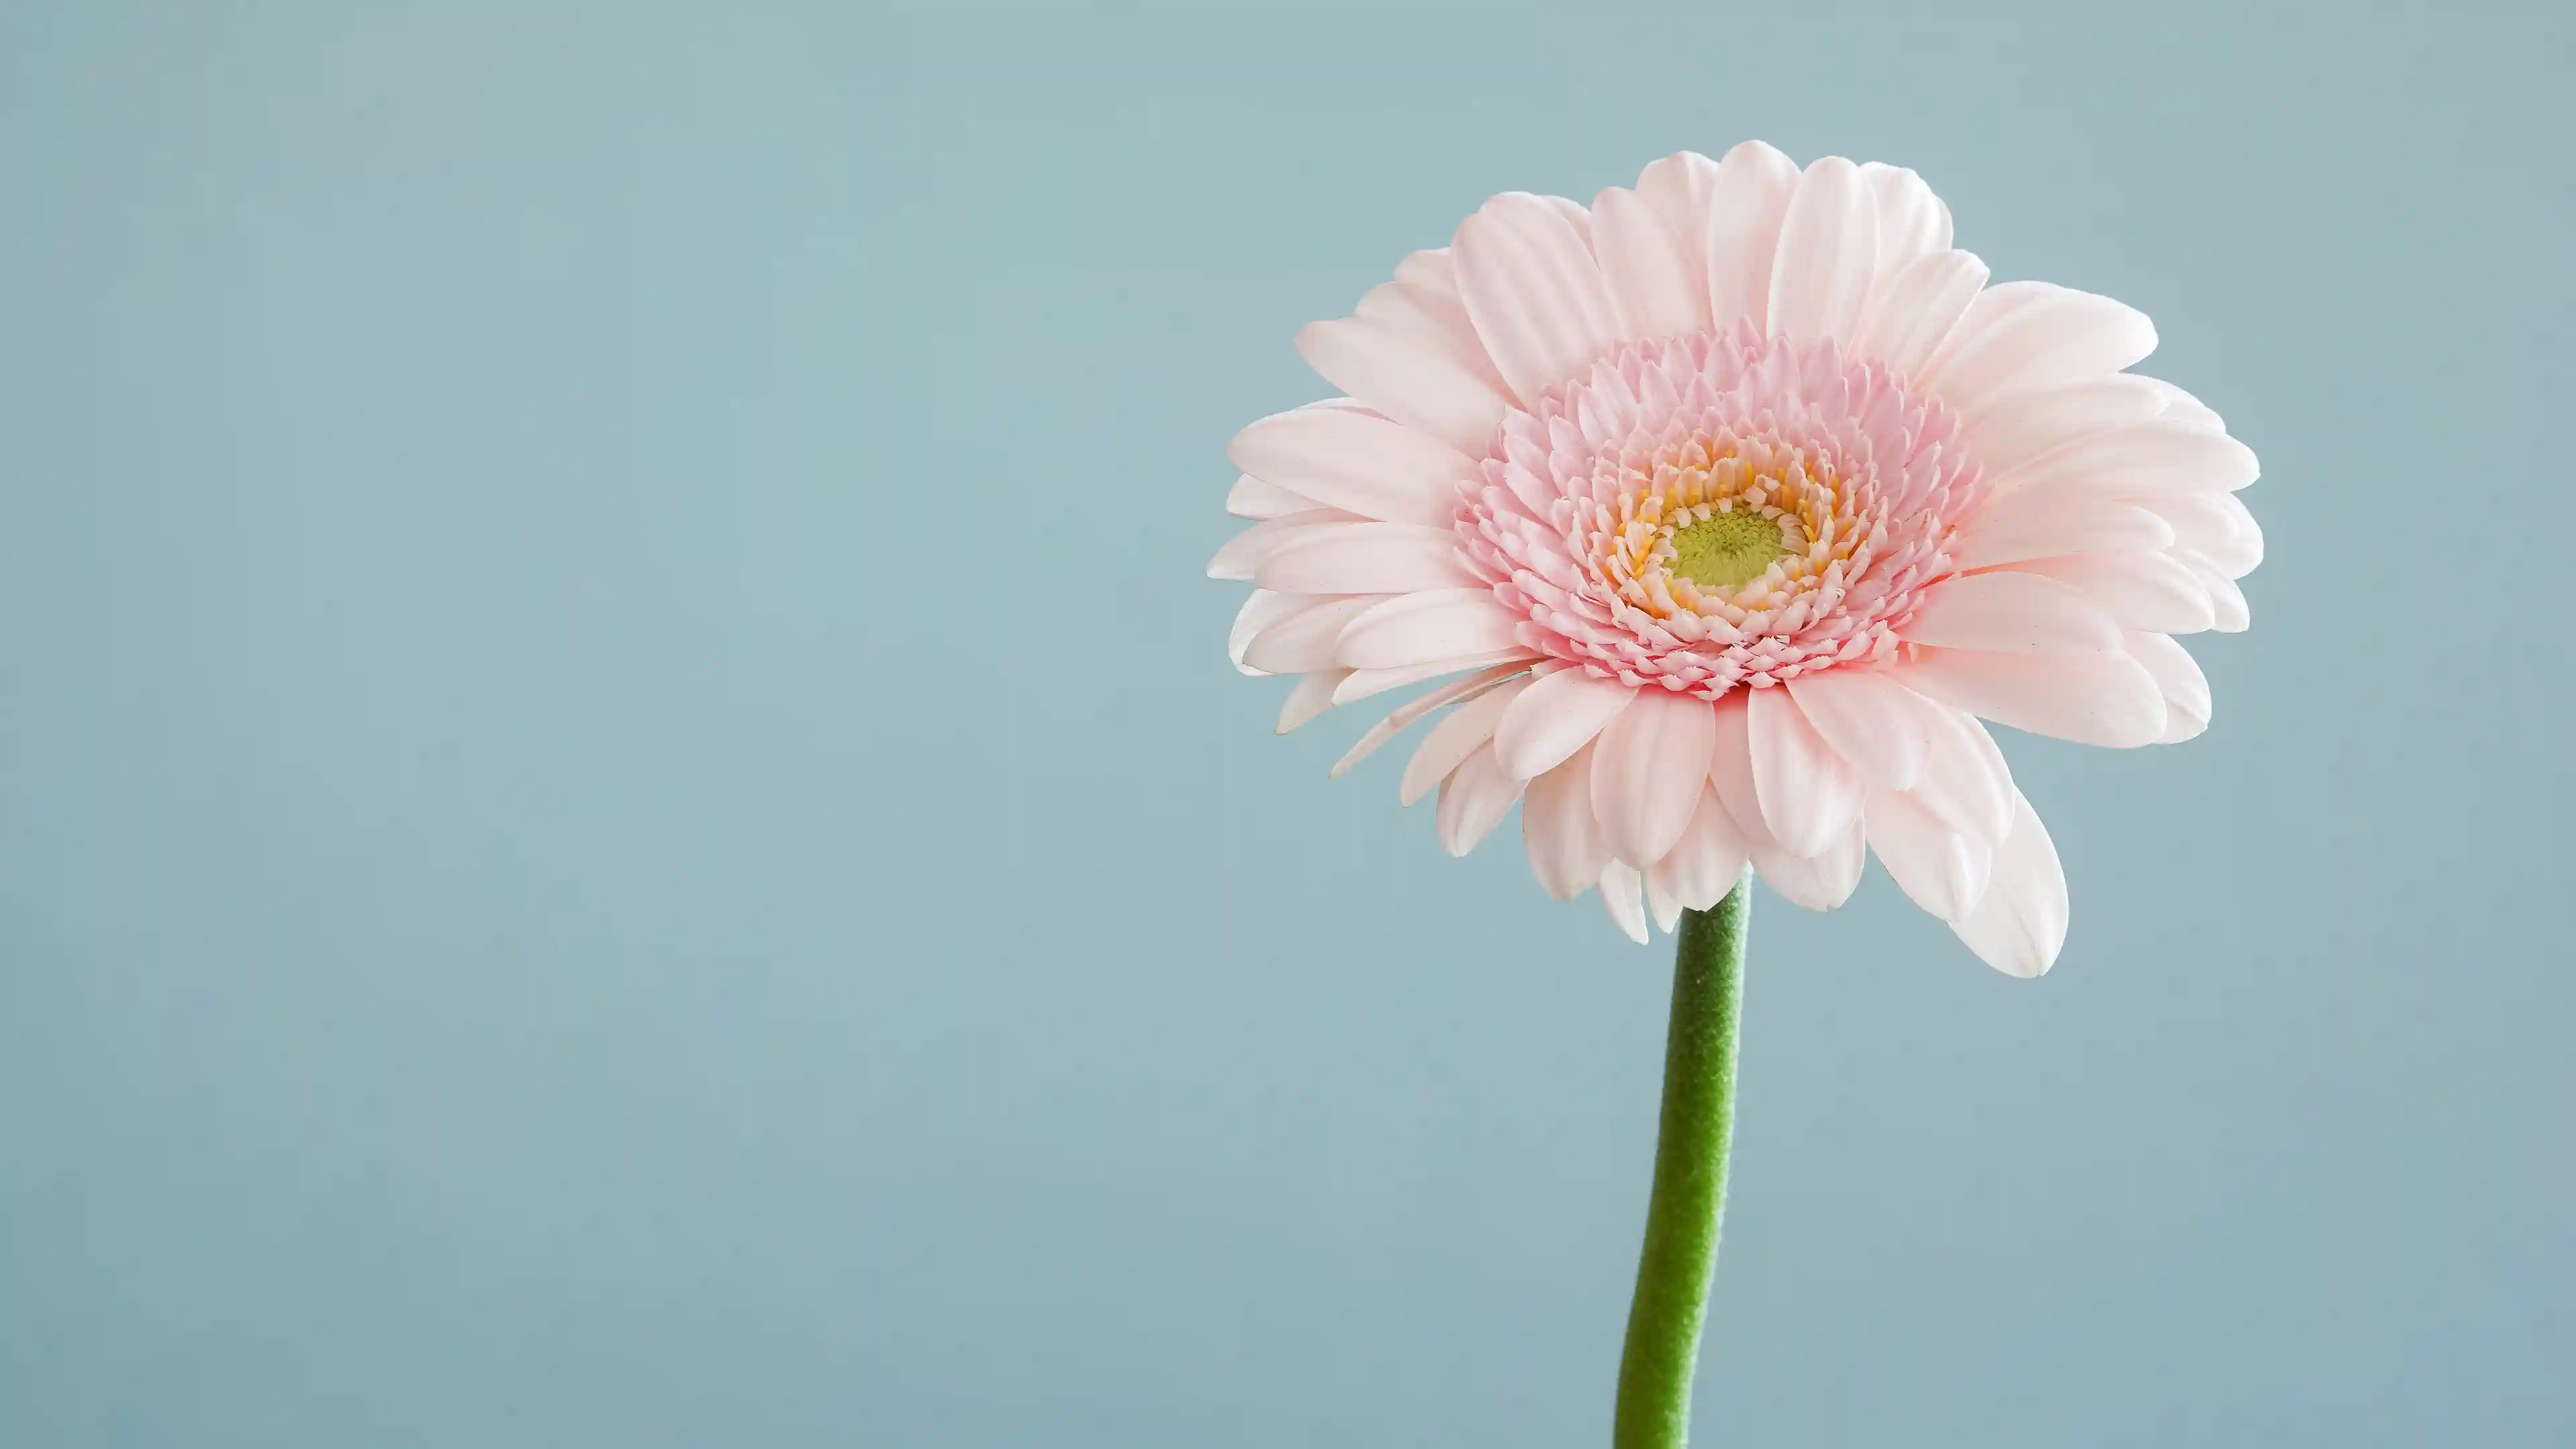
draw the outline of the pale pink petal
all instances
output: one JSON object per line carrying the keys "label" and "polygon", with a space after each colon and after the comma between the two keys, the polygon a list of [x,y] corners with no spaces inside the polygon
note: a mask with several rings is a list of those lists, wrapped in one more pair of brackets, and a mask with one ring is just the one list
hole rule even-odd
{"label": "pale pink petal", "polygon": [[1335,689],[1334,704],[1346,705],[1374,695],[1464,671],[1491,672],[1489,667],[1508,664],[1515,669],[1526,667],[1532,657],[1528,650],[1515,648],[1458,656],[1450,656],[1412,665],[1347,669],[1343,683]]}
{"label": "pale pink petal", "polygon": [[2062,949],[2069,917],[2066,883],[2053,842],[2026,799],[2018,798],[2011,832],[1995,856],[1991,883],[1975,909],[1952,929],[1981,959],[2009,975],[2028,979],[2046,973]]}
{"label": "pale pink petal", "polygon": [[1318,509],[1267,519],[1241,531],[1220,548],[1207,567],[1208,578],[1231,581],[1252,581],[1261,561],[1282,546],[1319,528],[1368,520],[1337,509]]}
{"label": "pale pink petal", "polygon": [[1714,712],[1708,701],[1659,689],[1638,690],[1633,700],[1604,727],[1597,741],[1591,775],[1593,812],[1601,821],[1606,844],[1618,857],[1640,867],[1651,866],[1679,840],[1698,802],[1700,786],[1707,778],[1716,736]]}
{"label": "pale pink petal", "polygon": [[1709,327],[1707,273],[1711,205],[1720,174],[1719,162],[1687,150],[1649,164],[1641,174],[1635,190],[1680,242],[1690,269],[1691,284],[1697,296],[1692,326]]}
{"label": "pale pink petal", "polygon": [[2151,632],[2132,632],[2124,635],[2126,651],[2153,676],[2167,704],[2168,723],[2159,743],[2178,743],[2195,737],[2207,729],[2212,713],[2212,694],[2205,675],[2185,647],[2168,635]]}
{"label": "pale pink petal", "polygon": [[1615,187],[1600,192],[1593,205],[1593,241],[1621,335],[1632,338],[1681,336],[1705,327],[1706,301],[1698,270],[1684,238],[1638,193]]}
{"label": "pale pink petal", "polygon": [[1310,672],[1335,668],[1338,636],[1349,621],[1384,601],[1387,595],[1361,595],[1314,598],[1259,630],[1244,652],[1244,661],[1254,669],[1273,674]]}
{"label": "pale pink petal", "polygon": [[1520,619],[1496,601],[1490,590],[1472,587],[1431,589],[1390,599],[1345,624],[1339,642],[1337,663],[1356,669],[1390,669],[1484,656],[1513,648]]}
{"label": "pale pink petal", "polygon": [[1788,205],[1801,179],[1798,167],[1786,155],[1761,142],[1745,142],[1730,150],[1718,165],[1710,187],[1706,235],[1706,271],[1712,325],[1722,333],[1746,319],[1761,325],[1768,316],[1773,266]]}
{"label": "pale pink petal", "polygon": [[1569,379],[1617,340],[1615,316],[1600,271],[1581,231],[1560,210],[1541,197],[1518,192],[1497,196],[1459,227],[1453,246],[1461,296],[1487,351],[1523,406],[1534,404],[1549,385]]}
{"label": "pale pink petal", "polygon": [[1970,252],[1951,250],[1919,258],[1886,276],[1865,314],[1851,349],[1856,355],[1878,361],[1899,379],[1910,382],[1930,361],[1979,297],[1990,273],[1984,263]]}
{"label": "pale pink petal", "polygon": [[1950,826],[1990,846],[2000,843],[2009,827],[2015,790],[2008,764],[1982,723],[1970,714],[1943,704],[1934,706],[1929,750],[1923,777],[1909,793],[1913,800]]}
{"label": "pale pink petal", "polygon": [[1447,247],[1410,253],[1396,268],[1393,283],[1367,293],[1353,314],[1364,320],[1404,326],[1436,341],[1453,360],[1500,395],[1509,397],[1509,385],[1494,365],[1468,315],[1459,292],[1454,261]]}
{"label": "pale pink petal", "polygon": [[1302,675],[1284,703],[1275,728],[1277,734],[1285,735],[1318,718],[1333,706],[1333,690],[1347,671],[1326,669]]}
{"label": "pale pink petal", "polygon": [[1923,909],[1947,923],[1965,919],[1986,889],[1993,860],[1993,846],[1952,826],[1916,800],[1902,793],[1872,790],[1864,801],[1865,830],[1869,844],[1894,882]]}
{"label": "pale pink petal", "polygon": [[1807,910],[1828,911],[1846,902],[1858,884],[1866,858],[1864,827],[1856,807],[1846,825],[1816,855],[1801,857],[1788,854],[1772,842],[1756,842],[1752,848],[1752,860],[1762,877],[1786,900]]}
{"label": "pale pink petal", "polygon": [[1754,689],[1748,699],[1747,746],[1753,780],[1763,820],[1784,851],[1793,856],[1812,856],[1828,849],[1859,812],[1861,785],[1860,777],[1816,733],[1785,689]]}
{"label": "pale pink petal", "polygon": [[2241,589],[2229,575],[2205,557],[2191,550],[2177,547],[2169,555],[2191,569],[2210,596],[2214,618],[2210,627],[2218,632],[2232,633],[2244,631],[2250,625],[2250,609]]}
{"label": "pale pink petal", "polygon": [[1684,907],[1654,871],[1644,873],[1645,896],[1648,912],[1657,927],[1668,934],[1677,930]]}
{"label": "pale pink petal", "polygon": [[2198,554],[2230,579],[2241,578],[2261,564],[2264,548],[2262,532],[2242,501],[2232,493],[2197,492],[2162,495],[2141,500],[2138,505],[2153,511],[2170,523],[2178,546]]}
{"label": "pale pink petal", "polygon": [[[1332,766],[1329,777],[1337,779],[1415,721],[1438,708],[1471,701],[1494,689],[1515,686],[1521,665],[1517,662],[1481,670],[1403,703],[1367,732]],[[1335,703],[1348,703],[1337,689]]]}
{"label": "pale pink petal", "polygon": [[2169,494],[2231,491],[2255,482],[2260,466],[2251,450],[2234,438],[2195,430],[2160,419],[2087,438],[1996,478],[1992,486],[1997,496],[2015,491],[2064,488],[2129,499],[2154,498]]}
{"label": "pale pink petal", "polygon": [[1703,781],[1694,813],[1681,838],[1648,873],[1650,886],[1657,882],[1685,909],[1710,910],[1738,883],[1749,857],[1749,846],[1711,784]]}
{"label": "pale pink petal", "polygon": [[1406,765],[1399,784],[1399,802],[1407,807],[1424,797],[1462,763],[1471,752],[1487,743],[1506,708],[1529,683],[1527,676],[1506,680],[1469,698],[1431,728]]}
{"label": "pale pink petal", "polygon": [[2025,572],[2009,571],[1951,577],[1929,589],[1914,614],[1896,628],[1899,636],[1914,643],[1950,649],[2056,654],[2119,649],[2119,627],[2083,590],[2070,583]]}
{"label": "pale pink petal", "polygon": [[1301,593],[1389,593],[1469,587],[1478,580],[1457,561],[1457,538],[1450,530],[1413,524],[1368,521],[1325,525],[1279,545],[1255,568],[1255,582],[1261,587]]}
{"label": "pale pink petal", "polygon": [[1640,877],[1637,871],[1621,862],[1613,861],[1604,868],[1598,882],[1601,897],[1611,918],[1629,938],[1641,945],[1649,943],[1647,924],[1640,897]]}
{"label": "pale pink petal", "polygon": [[1258,521],[1316,509],[1320,506],[1315,501],[1248,474],[1239,477],[1228,493],[1225,504],[1227,512],[1235,517]]}
{"label": "pale pink petal", "polygon": [[2223,418],[2193,395],[2177,386],[2159,379],[2146,379],[2164,399],[2164,407],[2160,415],[2168,421],[2210,432],[2226,432]]}
{"label": "pale pink petal", "polygon": [[1510,403],[1499,388],[1459,361],[1434,335],[1371,318],[1356,317],[1312,323],[1295,334],[1296,348],[1319,375],[1381,414],[1464,453],[1480,454],[1490,445]]}
{"label": "pale pink petal", "polygon": [[1324,504],[1373,519],[1447,527],[1457,507],[1456,482],[1473,474],[1474,464],[1459,449],[1426,432],[1359,409],[1307,407],[1263,418],[1238,433],[1228,447],[1229,456],[1244,472]]}
{"label": "pale pink petal", "polygon": [[2119,552],[2087,554],[2025,562],[2014,567],[2030,576],[2047,576],[2080,589],[2122,628],[2167,633],[2190,633],[2212,628],[2214,615],[2209,588],[2192,569],[2166,553]]}
{"label": "pale pink petal", "polygon": [[1710,783],[1735,827],[1737,835],[1748,844],[1770,841],[1771,833],[1761,811],[1750,756],[1748,690],[1738,688],[1717,702],[1713,714],[1716,734],[1710,771]]}
{"label": "pale pink petal", "polygon": [[1810,165],[1801,177],[1784,214],[1767,307],[1769,334],[1801,343],[1832,339],[1848,342],[1854,336],[1877,272],[1878,226],[1875,199],[1859,168],[1841,157],[1826,157]]}
{"label": "pale pink petal", "polygon": [[1969,434],[1981,465],[1990,475],[2001,475],[2078,441],[2155,420],[2165,403],[2151,379],[2125,374],[2114,375],[2002,394],[1990,400],[1983,412],[1969,420]]}
{"label": "pale pink petal", "polygon": [[1873,194],[1878,222],[1878,267],[1883,277],[1926,255],[1948,250],[1953,240],[1951,215],[1946,207],[1917,173],[1910,169],[1870,161],[1857,168]]}
{"label": "pale pink petal", "polygon": [[1612,853],[1590,801],[1596,745],[1585,745],[1565,761],[1528,781],[1522,809],[1523,836],[1534,874],[1544,888],[1560,900],[1570,900],[1596,884]]}
{"label": "pale pink petal", "polygon": [[1581,669],[1563,669],[1538,680],[1515,700],[1496,728],[1494,746],[1502,766],[1514,779],[1528,779],[1562,762],[1594,737],[1626,705],[1636,692],[1631,686],[1594,676]]}
{"label": "pale pink petal", "polygon": [[1252,640],[1268,625],[1311,602],[1303,596],[1287,595],[1256,589],[1245,599],[1230,629],[1228,644],[1229,657],[1240,673],[1259,678],[1270,672],[1249,665],[1246,661],[1246,652]]}
{"label": "pale pink petal", "polygon": [[1911,789],[1920,778],[1928,753],[1933,706],[1880,671],[1857,668],[1839,668],[1800,675],[1786,686],[1806,719],[1822,740],[1870,782],[1887,789]]}
{"label": "pale pink petal", "polygon": [[2154,742],[2165,732],[2163,695],[2143,666],[2122,651],[2038,655],[1929,648],[1898,672],[1906,686],[1991,720],[2033,733],[2112,748],[2131,748]]}
{"label": "pale pink petal", "polygon": [[1467,854],[1499,824],[1521,792],[1522,783],[1504,774],[1495,761],[1490,743],[1477,749],[1443,781],[1436,810],[1436,823],[1443,846],[1453,857]]}
{"label": "pale pink petal", "polygon": [[2024,490],[2009,495],[1980,510],[1957,531],[1949,559],[1954,568],[1969,570],[2088,552],[2132,551],[2153,552],[2175,542],[2175,530],[2162,516],[2143,507],[2067,490]]}
{"label": "pale pink petal", "polygon": [[1986,286],[1976,293],[1938,347],[1926,358],[1920,368],[1904,374],[1910,387],[1924,388],[1956,355],[2056,289],[2050,284],[2033,281],[2014,281]]}
{"label": "pale pink petal", "polygon": [[2150,354],[2156,343],[2155,329],[2143,314],[2110,298],[2041,283],[2015,283],[1989,291],[1990,298],[2019,287],[2033,290],[1994,309],[1992,324],[1970,330],[1979,319],[1973,306],[1943,361],[1938,358],[1924,380],[1934,393],[1966,416],[1980,415],[1993,400],[2016,390],[2089,380],[2118,372]]}

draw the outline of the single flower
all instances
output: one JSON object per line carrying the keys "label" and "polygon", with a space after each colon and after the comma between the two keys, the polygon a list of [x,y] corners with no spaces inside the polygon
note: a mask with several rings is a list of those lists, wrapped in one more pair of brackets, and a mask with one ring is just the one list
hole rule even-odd
{"label": "single flower", "polygon": [[1435,792],[1441,841],[1463,855],[1519,804],[1533,873],[1560,899],[1595,888],[1629,936],[1717,906],[1749,863],[1787,899],[1821,911],[1847,900],[1871,851],[1900,888],[2002,971],[2035,977],[2055,961],[2068,923],[2065,880],[2052,842],[1981,721],[2112,748],[2188,739],[2209,722],[2209,687],[2174,635],[2247,625],[2238,579],[2261,560],[2261,532],[2236,495],[2258,468],[2213,412],[2173,385],[2127,372],[2157,340],[2146,316],[2109,298],[2034,281],[1988,286],[1988,268],[1953,242],[1949,211],[1912,170],[1826,158],[1802,170],[1771,146],[1747,142],[1718,161],[1683,152],[1583,205],[1524,193],[1497,195],[1459,226],[1449,248],[1413,253],[1346,318],[1306,326],[1297,347],[1344,394],[1255,422],[1234,438],[1231,512],[1255,522],[1218,552],[1209,573],[1255,585],[1232,628],[1231,653],[1245,673],[1299,675],[1279,723],[1291,730],[1334,706],[1451,676],[1371,729],[1334,773],[1441,709],[1401,776],[1406,804]]}

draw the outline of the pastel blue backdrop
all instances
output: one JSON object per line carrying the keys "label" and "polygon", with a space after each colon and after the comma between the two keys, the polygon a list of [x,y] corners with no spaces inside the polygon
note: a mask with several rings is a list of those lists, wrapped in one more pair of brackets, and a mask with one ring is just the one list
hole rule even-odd
{"label": "pastel blue backdrop", "polygon": [[2156,370],[2211,400],[2265,459],[2253,632],[2201,641],[2218,720],[2190,747],[2117,754],[2009,739],[2073,876],[2074,933],[2046,981],[1997,977],[1875,875],[1830,918],[1757,902],[1735,1196],[1698,1395],[1711,1445],[2565,1445],[2576,1441],[2568,623],[2575,25],[2566,9],[1696,5],[1030,9],[10,5],[0,25],[0,1431],[9,1446],[1574,1445],[1602,1443],[1646,1180],[1669,958],[1536,891],[1510,832],[1461,864],[1392,799],[1399,755],[1327,784],[1356,718],[1273,739],[1280,685],[1234,676],[1220,644],[1240,589],[1203,580],[1240,423],[1323,393],[1289,346],[1498,189],[1591,194],[1662,154],[1747,138],[1918,167],[1995,270],[2110,292],[2156,317]]}

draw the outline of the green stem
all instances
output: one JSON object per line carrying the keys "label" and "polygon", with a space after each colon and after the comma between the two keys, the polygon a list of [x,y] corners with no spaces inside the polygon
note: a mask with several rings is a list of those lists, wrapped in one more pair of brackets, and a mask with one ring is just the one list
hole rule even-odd
{"label": "green stem", "polygon": [[1686,911],[1679,932],[1659,1131],[1645,1235],[1620,1371],[1613,1442],[1616,1449],[1682,1449],[1687,1440],[1692,1381],[1720,1237],[1732,1126],[1743,961],[1751,885],[1749,872],[1712,911]]}

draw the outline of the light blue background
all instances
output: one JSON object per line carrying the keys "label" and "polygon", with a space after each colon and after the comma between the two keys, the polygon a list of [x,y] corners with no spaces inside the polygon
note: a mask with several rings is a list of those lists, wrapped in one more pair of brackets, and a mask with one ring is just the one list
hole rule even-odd
{"label": "light blue background", "polygon": [[2161,324],[2156,370],[2207,397],[2263,455],[2254,632],[2202,641],[2218,722],[2190,747],[2119,754],[2007,741],[2070,866],[2077,922],[2055,975],[2030,985],[1991,974],[1877,876],[1830,918],[1758,903],[1735,1197],[1699,1395],[1709,1444],[2560,1446],[2576,1441],[2567,729],[2576,30],[2565,13],[1692,6],[1105,10],[1092,14],[13,6],[0,24],[0,1441],[13,1446],[1601,1444],[1648,1166],[1668,960],[1535,890],[1510,833],[1458,864],[1392,798],[1400,752],[1326,783],[1360,716],[1272,739],[1280,685],[1235,677],[1220,648],[1240,588],[1204,581],[1239,424],[1322,393],[1288,343],[1501,188],[1591,194],[1670,150],[1766,139],[1919,167],[1996,270],[2114,293]]}

